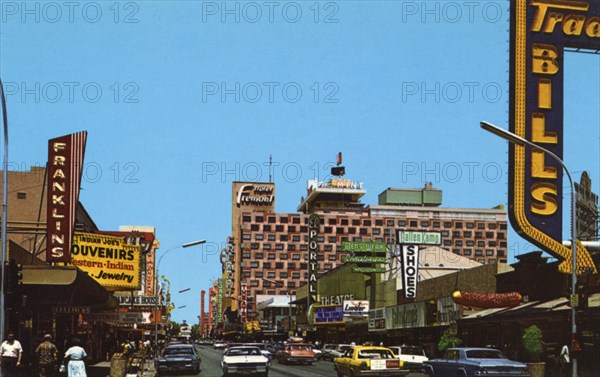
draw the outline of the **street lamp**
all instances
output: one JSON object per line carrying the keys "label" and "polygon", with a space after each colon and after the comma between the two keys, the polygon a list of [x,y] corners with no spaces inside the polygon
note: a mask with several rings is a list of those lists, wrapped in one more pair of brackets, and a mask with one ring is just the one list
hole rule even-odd
{"label": "street lamp", "polygon": [[159,259],[155,269],[155,282],[154,286],[155,292],[155,319],[154,317],[155,323],[155,346],[158,353],[158,314],[159,300],[158,279],[160,263],[165,255],[171,251],[177,249],[182,248],[186,248],[194,246],[201,244],[205,244],[206,240],[199,240],[183,244],[167,250],[163,253]]}
{"label": "street lamp", "polygon": [[[1,239],[2,244],[1,247],[1,276],[4,277],[6,272],[5,265],[7,253],[7,241],[6,237],[7,233],[7,202],[8,180],[8,125],[6,103],[2,82],[0,79],[0,98],[2,105],[2,112],[4,135],[4,141],[2,177],[3,179],[2,198]],[[5,291],[6,289],[3,277],[0,282],[0,341],[4,341],[5,321]]]}
{"label": "street lamp", "polygon": [[[526,139],[494,125],[484,121],[480,123],[481,128],[512,143],[522,146],[528,145],[533,148],[537,149],[547,154],[556,160],[562,167],[566,173],[570,182],[571,196],[571,248],[572,252],[571,259],[572,266],[571,279],[571,298],[576,297],[577,269],[576,259],[577,233],[576,199],[574,185],[572,178],[567,168],[562,160],[554,153]],[[571,317],[572,325],[571,332],[572,338],[571,342],[572,364],[572,377],[577,377],[577,362],[573,350],[577,332],[576,321],[576,307],[571,304]]]}
{"label": "street lamp", "polygon": [[[290,292],[286,290],[283,292],[285,292],[289,299],[288,318],[288,336],[291,331],[292,325],[291,319],[292,315],[291,316],[292,310],[292,296]],[[277,281],[265,278],[261,278],[261,280],[283,287],[285,286],[283,282],[279,281]]]}

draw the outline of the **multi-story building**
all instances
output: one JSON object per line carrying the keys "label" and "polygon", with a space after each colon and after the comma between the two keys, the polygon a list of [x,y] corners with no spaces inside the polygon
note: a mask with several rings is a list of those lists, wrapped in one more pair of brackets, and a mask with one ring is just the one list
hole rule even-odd
{"label": "multi-story building", "polygon": [[379,241],[391,245],[396,244],[397,231],[431,231],[441,233],[441,247],[484,264],[507,262],[507,224],[506,213],[503,208],[477,209],[441,208],[442,192],[429,184],[421,189],[386,189],[379,197],[378,204],[369,206],[360,202],[360,198],[366,193],[361,182],[335,179],[328,182],[309,181],[307,197],[302,199],[297,213],[279,213],[264,211],[240,211],[239,216],[239,245],[236,249],[236,282],[248,284],[248,311],[251,317],[257,310],[255,299],[256,295],[295,295],[298,287],[308,280],[308,218],[310,213],[317,213],[322,218],[319,235],[318,272],[323,273],[343,263],[342,241]]}

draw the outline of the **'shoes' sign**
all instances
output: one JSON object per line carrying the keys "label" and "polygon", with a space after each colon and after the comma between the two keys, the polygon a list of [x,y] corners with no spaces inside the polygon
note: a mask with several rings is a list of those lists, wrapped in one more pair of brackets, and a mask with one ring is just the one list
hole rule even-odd
{"label": "'shoes' sign", "polygon": [[[548,0],[511,0],[510,117],[509,121],[511,132],[541,146],[563,159],[563,118],[564,54],[565,48],[600,50],[600,1]],[[562,169],[559,162],[541,150],[509,143],[509,214],[512,226],[525,238],[563,262],[559,266],[559,270],[566,273],[571,272],[571,250],[562,245]],[[577,264],[579,269],[587,267],[596,270],[588,251],[581,245],[577,246]]]}
{"label": "'shoes' sign", "polygon": [[403,280],[403,285],[405,296],[405,298],[416,299],[418,275],[418,258],[419,246],[415,245],[402,245],[402,258]]}
{"label": "'shoes' sign", "polygon": [[69,252],[71,247],[75,220],[76,209],[78,202],[87,132],[83,131],[76,134],[72,134],[49,140],[48,149],[47,190],[47,232],[46,261],[51,262],[69,262],[70,258]]}

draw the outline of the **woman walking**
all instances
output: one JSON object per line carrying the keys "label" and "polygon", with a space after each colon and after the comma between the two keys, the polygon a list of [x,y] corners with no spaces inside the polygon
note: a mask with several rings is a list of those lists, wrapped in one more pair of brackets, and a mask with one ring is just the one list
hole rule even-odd
{"label": "woman walking", "polygon": [[68,349],[65,354],[65,363],[68,359],[67,369],[68,377],[87,377],[85,366],[84,359],[87,355],[84,349],[81,347],[79,339],[73,339],[73,346]]}

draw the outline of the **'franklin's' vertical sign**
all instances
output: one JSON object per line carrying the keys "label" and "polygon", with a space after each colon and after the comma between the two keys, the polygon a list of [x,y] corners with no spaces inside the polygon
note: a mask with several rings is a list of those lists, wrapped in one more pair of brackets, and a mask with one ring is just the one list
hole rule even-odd
{"label": "'franklin's' vertical sign", "polygon": [[[564,48],[600,50],[600,1],[550,0],[511,0],[510,104],[510,131],[555,153],[559,158],[563,159],[563,110]],[[559,270],[566,273],[571,271],[571,250],[562,245],[562,169],[558,162],[539,150],[509,143],[509,214],[512,226],[522,236],[564,262],[559,265]],[[579,244],[577,252],[578,268],[589,267],[595,270],[591,257],[583,246]],[[584,107],[575,111],[587,111]]]}
{"label": "'franklin's' vertical sign", "polygon": [[76,133],[49,140],[47,178],[47,238],[46,261],[51,262],[69,262],[71,246],[75,221],[75,217],[79,194],[87,133],[86,131]]}
{"label": "'franklin's' vertical sign", "polygon": [[309,255],[308,266],[308,293],[307,297],[308,301],[307,307],[314,303],[318,302],[317,297],[317,285],[318,263],[318,253],[319,249],[318,244],[318,236],[320,228],[320,217],[316,214],[312,214],[309,216],[308,243],[309,243],[308,248]]}

